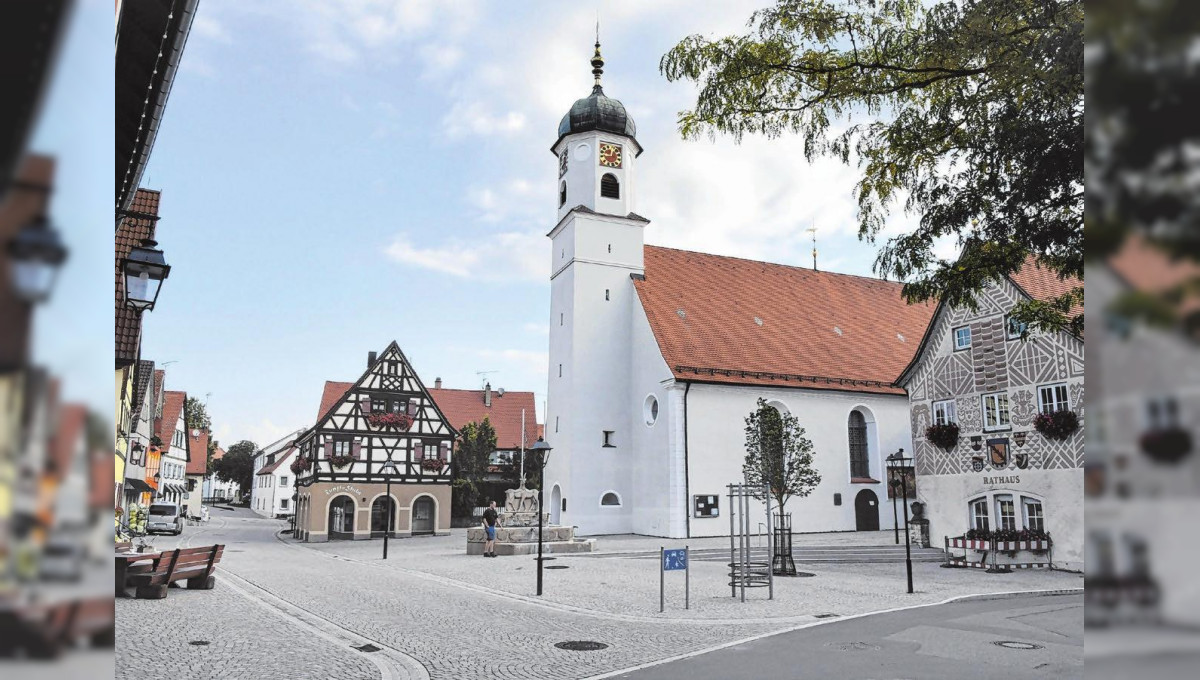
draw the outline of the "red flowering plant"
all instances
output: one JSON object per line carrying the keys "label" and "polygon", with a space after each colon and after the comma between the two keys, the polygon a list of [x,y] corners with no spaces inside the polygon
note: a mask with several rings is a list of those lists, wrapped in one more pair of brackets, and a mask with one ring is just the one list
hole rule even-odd
{"label": "red flowering plant", "polygon": [[949,450],[953,448],[957,443],[959,438],[960,430],[959,426],[955,423],[951,422],[946,424],[937,425],[939,424],[930,425],[926,430],[926,439],[938,447]]}
{"label": "red flowering plant", "polygon": [[354,462],[355,458],[352,454],[334,454],[329,457],[329,459],[332,465],[339,468],[347,466]]}
{"label": "red flowering plant", "polygon": [[1032,541],[1041,541],[1050,539],[1049,533],[1041,530],[1031,529],[999,529],[991,531],[976,529],[970,529],[965,534],[965,538],[969,540],[977,540],[1003,542]]}
{"label": "red flowering plant", "polygon": [[439,459],[423,459],[421,463],[422,469],[428,471],[441,471],[444,465],[443,461]]}
{"label": "red flowering plant", "polygon": [[312,465],[312,461],[306,456],[297,457],[291,464],[290,469],[293,474],[299,475],[311,469]]}
{"label": "red flowering plant", "polygon": [[1150,430],[1141,435],[1139,443],[1144,453],[1155,461],[1163,463],[1176,463],[1183,459],[1192,450],[1192,439],[1189,432],[1176,426],[1159,429]]}
{"label": "red flowering plant", "polygon": [[381,412],[375,412],[367,416],[367,422],[371,427],[380,428],[387,428],[398,429],[406,431],[411,427],[413,420],[411,416],[403,413]]}
{"label": "red flowering plant", "polygon": [[1075,412],[1063,409],[1050,412],[1043,412],[1036,415],[1033,423],[1036,430],[1049,439],[1062,440],[1067,439],[1080,428],[1078,417]]}

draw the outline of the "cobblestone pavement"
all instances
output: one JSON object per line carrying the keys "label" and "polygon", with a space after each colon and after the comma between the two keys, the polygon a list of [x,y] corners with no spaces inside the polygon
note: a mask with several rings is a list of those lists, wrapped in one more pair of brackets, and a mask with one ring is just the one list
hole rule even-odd
{"label": "cobblestone pavement", "polygon": [[[826,605],[801,606],[803,599],[737,606],[714,591],[696,597],[693,613],[682,613],[681,591],[675,594],[672,613],[658,616],[656,563],[643,560],[556,560],[571,569],[547,571],[548,603],[533,600],[533,561],[528,558],[488,559],[463,555],[463,535],[392,541],[389,561],[379,560],[380,541],[302,546],[275,537],[285,524],[239,512],[215,516],[209,526],[184,533],[184,545],[227,544],[215,591],[172,590],[165,601],[118,601],[118,677],[328,677],[351,678],[401,677],[462,678],[582,678],[612,672],[766,633],[813,623],[813,614]],[[892,586],[868,572],[852,585],[861,600]],[[601,651],[577,652],[555,648],[557,642],[588,639],[609,645]],[[851,575],[830,572],[819,586],[808,585],[802,592],[825,591]],[[371,654],[353,650],[347,640],[367,641],[382,649]],[[875,610],[918,600],[881,596]],[[718,572],[695,578],[722,581],[719,565],[706,563]],[[668,620],[683,614],[704,616],[707,620]],[[946,599],[941,590],[924,595],[932,601]],[[192,639],[210,640],[208,647],[189,646]],[[940,570],[938,575],[959,578],[957,570]]]}

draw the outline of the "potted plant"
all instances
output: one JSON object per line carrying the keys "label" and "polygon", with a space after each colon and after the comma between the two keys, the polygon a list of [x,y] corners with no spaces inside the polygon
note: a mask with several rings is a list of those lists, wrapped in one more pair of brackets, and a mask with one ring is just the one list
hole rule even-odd
{"label": "potted plant", "polygon": [[1163,463],[1177,463],[1190,453],[1192,446],[1190,433],[1179,427],[1171,427],[1147,431],[1140,437],[1140,444],[1144,453],[1154,460]]}
{"label": "potted plant", "polygon": [[960,430],[958,424],[951,422],[952,423],[930,425],[926,430],[926,439],[936,446],[948,450],[954,448],[958,441]]}
{"label": "potted plant", "polygon": [[290,466],[291,473],[298,475],[308,471],[312,466],[312,461],[305,456],[301,456],[294,460]]}
{"label": "potted plant", "polygon": [[381,412],[372,413],[367,416],[367,421],[370,426],[376,428],[381,428],[398,429],[406,432],[411,426],[413,421],[412,417],[403,413]]}
{"label": "potted plant", "polygon": [[422,459],[421,466],[422,470],[429,471],[435,471],[440,472],[445,464],[439,459]]}
{"label": "potted plant", "polygon": [[334,454],[329,457],[331,464],[336,468],[345,468],[355,461],[355,456],[348,454]]}
{"label": "potted plant", "polygon": [[1034,419],[1034,426],[1036,430],[1048,439],[1065,440],[1079,430],[1079,421],[1076,412],[1064,409],[1050,412],[1045,412],[1037,414]]}

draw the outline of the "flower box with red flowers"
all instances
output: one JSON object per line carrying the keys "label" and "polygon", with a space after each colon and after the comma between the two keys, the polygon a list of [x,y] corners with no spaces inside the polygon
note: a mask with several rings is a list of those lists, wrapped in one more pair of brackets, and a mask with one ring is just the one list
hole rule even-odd
{"label": "flower box with red flowers", "polygon": [[330,463],[336,468],[343,468],[349,466],[354,462],[355,458],[353,455],[345,454],[347,455],[340,455],[336,454],[329,457]]}
{"label": "flower box with red flowers", "polygon": [[926,430],[926,439],[936,446],[948,450],[954,448],[958,441],[960,432],[959,426],[955,423],[929,425]]}
{"label": "flower box with red flowers", "polygon": [[1034,428],[1046,438],[1057,440],[1065,440],[1078,431],[1080,426],[1077,414],[1069,410],[1058,410],[1056,411],[1039,413],[1034,419]]}
{"label": "flower box with red flowers", "polygon": [[422,469],[428,471],[435,471],[439,472],[443,469],[444,465],[443,461],[436,459],[424,459],[421,463]]}
{"label": "flower box with red flowers", "polygon": [[372,413],[366,417],[369,426],[376,428],[398,429],[406,431],[411,427],[413,420],[411,416],[402,413],[382,412],[377,413]]}
{"label": "flower box with red flowers", "polygon": [[312,461],[306,457],[299,457],[290,464],[291,473],[298,475],[308,471],[312,466]]}
{"label": "flower box with red flowers", "polygon": [[1179,427],[1171,427],[1144,432],[1140,438],[1140,446],[1144,453],[1155,461],[1163,463],[1177,463],[1190,453],[1192,448],[1192,439],[1189,432]]}

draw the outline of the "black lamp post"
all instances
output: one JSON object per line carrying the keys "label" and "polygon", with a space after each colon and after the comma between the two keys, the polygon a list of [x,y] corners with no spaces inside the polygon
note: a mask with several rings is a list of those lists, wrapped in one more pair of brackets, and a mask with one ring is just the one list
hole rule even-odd
{"label": "black lamp post", "polygon": [[393,476],[397,470],[395,462],[390,459],[382,466],[381,470],[386,476],[386,488],[385,495],[387,502],[388,514],[384,523],[383,552],[382,559],[386,560],[388,557],[388,547],[389,535],[392,529],[395,509],[391,496],[390,491]]}
{"label": "black lamp post", "polygon": [[911,469],[912,459],[904,457],[904,451],[902,448],[887,457],[888,468],[893,472],[892,479],[888,480],[893,490],[893,498],[895,498],[895,490],[899,485],[903,498],[905,529],[906,566],[907,574],[907,590],[908,594],[913,594],[913,586],[911,552],[911,543],[909,533],[909,522],[906,478]]}
{"label": "black lamp post", "polygon": [[538,494],[538,544],[537,567],[537,595],[541,597],[543,590],[543,509],[545,475],[545,469],[552,447],[540,437],[531,447],[529,451],[539,453],[540,476]]}
{"label": "black lamp post", "polygon": [[124,301],[127,306],[139,312],[149,311],[153,309],[160,291],[162,282],[168,277],[170,269],[161,250],[156,248],[157,244],[153,239],[144,239],[139,246],[132,248],[128,256],[123,259],[121,265],[124,276]]}
{"label": "black lamp post", "polygon": [[30,304],[43,302],[48,299],[55,283],[58,272],[68,253],[56,229],[51,226],[44,215],[39,215],[21,229],[7,245],[7,251],[10,258],[13,288],[20,299]]}

